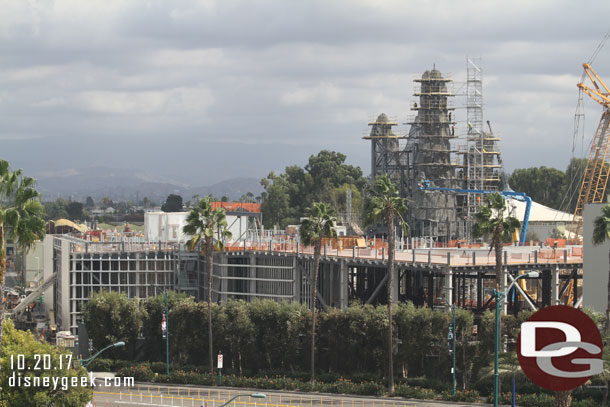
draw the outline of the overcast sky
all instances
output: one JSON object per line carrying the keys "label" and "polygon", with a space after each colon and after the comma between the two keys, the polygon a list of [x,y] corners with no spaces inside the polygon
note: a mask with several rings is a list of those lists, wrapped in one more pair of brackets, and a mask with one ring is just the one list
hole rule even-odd
{"label": "overcast sky", "polygon": [[[482,1],[356,1],[250,1],[22,0],[0,0],[0,156],[36,175],[89,166],[106,166],[137,169],[198,185],[238,176],[260,177],[293,163],[304,165],[308,156],[326,148],[346,153],[350,163],[359,165],[369,174],[369,143],[361,139],[370,118],[384,112],[404,123],[410,114],[414,76],[432,67],[451,74],[458,90],[466,77],[466,56],[482,57],[485,115],[502,139],[501,145],[506,169],[545,165],[565,169],[572,154],[574,116],[583,62],[587,61],[609,28],[610,2],[541,0]],[[585,138],[589,141],[602,112],[587,96]],[[610,45],[606,46],[593,63],[600,76],[610,84]],[[457,109],[458,128],[466,128],[465,110]],[[455,106],[462,106],[462,98],[456,97]],[[575,154],[582,157],[579,140]]]}

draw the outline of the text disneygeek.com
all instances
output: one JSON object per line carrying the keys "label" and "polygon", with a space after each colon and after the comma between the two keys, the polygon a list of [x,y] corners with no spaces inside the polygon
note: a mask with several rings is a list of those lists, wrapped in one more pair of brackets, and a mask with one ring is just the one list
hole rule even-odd
{"label": "text disneygeek.com", "polygon": [[34,355],[34,362],[29,365],[25,355],[10,355],[10,366],[12,373],[8,380],[9,387],[36,387],[49,388],[53,390],[67,390],[71,387],[108,387],[112,386],[119,387],[123,386],[128,387],[134,386],[134,377],[94,377],[91,372],[86,376],[76,376],[44,375],[49,372],[60,373],[66,369],[70,370],[72,365],[72,355],[61,355],[59,359],[54,361],[55,365],[52,362],[51,355],[46,354],[38,355]]}

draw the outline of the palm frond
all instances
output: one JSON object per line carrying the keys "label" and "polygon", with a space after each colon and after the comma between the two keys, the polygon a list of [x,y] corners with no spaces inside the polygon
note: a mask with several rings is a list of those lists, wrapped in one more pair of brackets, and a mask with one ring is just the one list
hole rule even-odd
{"label": "palm frond", "polygon": [[601,215],[597,217],[594,221],[593,237],[593,241],[594,245],[598,245],[603,243],[608,239],[610,239],[610,205],[605,205],[601,210]]}
{"label": "palm frond", "polygon": [[207,197],[199,200],[195,206],[189,211],[183,231],[186,234],[192,236],[188,243],[188,249],[193,250],[201,243],[201,252],[207,255],[206,250],[222,250],[224,247],[223,239],[230,239],[233,235],[227,230],[226,211],[222,208],[217,208],[212,210],[211,198]]}
{"label": "palm frond", "polygon": [[384,221],[389,211],[392,211],[401,228],[408,234],[409,226],[403,216],[407,211],[407,207],[404,199],[400,197],[398,188],[385,173],[375,179],[371,192],[370,207],[365,219],[365,224],[369,226],[381,221]]}
{"label": "palm frond", "polygon": [[324,238],[334,238],[337,236],[335,227],[336,221],[335,213],[333,209],[324,203],[320,202],[314,202],[311,207],[307,208],[306,213],[307,217],[302,220],[299,231],[301,242],[307,245],[312,245]]}

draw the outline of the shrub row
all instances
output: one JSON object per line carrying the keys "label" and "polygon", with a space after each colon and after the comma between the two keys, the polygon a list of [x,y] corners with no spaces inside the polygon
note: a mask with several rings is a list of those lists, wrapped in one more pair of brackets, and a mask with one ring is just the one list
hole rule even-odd
{"label": "shrub row", "polygon": [[[310,310],[302,304],[267,301],[244,302],[232,300],[221,306],[213,304],[212,314],[214,354],[222,350],[225,368],[228,372],[250,376],[275,369],[286,371],[307,371],[310,365],[310,341],[311,333]],[[343,375],[358,371],[381,379],[387,370],[387,310],[385,306],[353,305],[344,310],[334,309],[319,313],[316,337],[316,364],[319,373],[332,372]],[[451,314],[447,311],[416,307],[410,303],[400,303],[394,307],[395,341],[395,370],[409,376],[421,376],[446,382],[449,378],[451,358],[448,347],[447,335]],[[191,297],[170,295],[169,332],[172,365],[208,366],[208,352],[202,352],[208,345],[207,304],[194,301]],[[493,343],[493,316],[491,312],[484,313],[478,325],[478,335],[474,334],[474,314],[465,310],[458,310],[456,316],[456,363],[458,384],[468,384],[482,368],[488,366],[492,359]],[[139,323],[134,323],[130,320],[123,324],[115,321],[105,327],[102,317],[87,325],[97,349],[106,346],[106,338],[129,341],[136,339],[124,338],[117,327],[141,324],[144,340],[139,360],[162,361],[165,354],[165,343],[161,333],[161,316],[165,306],[164,298],[154,297],[140,304]],[[514,327],[530,314],[524,314],[518,318],[508,316],[503,319],[503,330],[510,340],[514,339]],[[86,316],[99,314],[95,307],[107,306],[108,301],[98,297],[87,304]],[[134,355],[124,354],[124,358],[133,359]],[[125,301],[114,300],[118,307]]]}

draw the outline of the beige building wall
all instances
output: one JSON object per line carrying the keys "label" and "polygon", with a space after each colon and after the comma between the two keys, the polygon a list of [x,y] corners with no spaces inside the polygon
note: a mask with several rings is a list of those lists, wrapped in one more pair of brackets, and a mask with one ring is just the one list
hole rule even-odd
{"label": "beige building wall", "polygon": [[601,209],[605,204],[587,204],[584,209],[583,228],[583,307],[588,307],[596,311],[603,312],[607,309],[608,278],[610,245],[610,240],[598,246],[593,245],[592,238],[595,219],[601,214]]}

